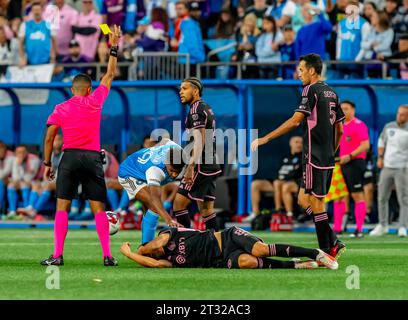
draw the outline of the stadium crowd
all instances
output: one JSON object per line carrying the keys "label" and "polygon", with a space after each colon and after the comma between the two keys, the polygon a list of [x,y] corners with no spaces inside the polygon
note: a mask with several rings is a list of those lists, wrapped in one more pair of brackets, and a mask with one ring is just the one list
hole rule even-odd
{"label": "stadium crowd", "polygon": [[[120,61],[132,61],[136,52],[174,52],[190,54],[190,62],[194,74],[194,66],[207,60],[208,52],[222,46],[236,42],[235,50],[229,55],[210,55],[213,61],[257,62],[263,64],[295,61],[302,55],[314,52],[319,54],[326,60],[351,61],[403,59],[408,58],[408,0],[366,0],[362,3],[355,0],[208,0],[196,1],[156,0],[12,0],[0,0],[0,75],[5,74],[9,65],[33,65],[63,62],[74,66],[65,68],[56,66],[54,73],[55,80],[69,79],[75,72],[82,71],[95,75],[91,69],[74,65],[83,62],[107,62],[108,46],[98,26],[102,23],[121,25],[125,32],[120,51]],[[327,78],[381,77],[381,65],[340,64],[328,65]],[[256,67],[248,65],[243,68],[243,78],[277,78],[291,79],[296,76],[293,65],[287,64],[280,68],[275,65]],[[406,62],[391,64],[390,77],[408,79]],[[236,68],[229,67],[228,77],[236,76]],[[126,72],[118,69],[118,76],[126,79]],[[186,63],[185,59],[180,58],[178,63]]]}

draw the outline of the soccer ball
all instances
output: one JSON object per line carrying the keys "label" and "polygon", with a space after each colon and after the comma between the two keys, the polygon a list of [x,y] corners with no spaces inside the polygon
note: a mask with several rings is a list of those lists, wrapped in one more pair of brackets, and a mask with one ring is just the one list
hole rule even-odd
{"label": "soccer ball", "polygon": [[109,223],[109,231],[110,235],[113,235],[117,233],[120,227],[120,219],[118,214],[114,212],[110,211],[107,211],[106,213]]}

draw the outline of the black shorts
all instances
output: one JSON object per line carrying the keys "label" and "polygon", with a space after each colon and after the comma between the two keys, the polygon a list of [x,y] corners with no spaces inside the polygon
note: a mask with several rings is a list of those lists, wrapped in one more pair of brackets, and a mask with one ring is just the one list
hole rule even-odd
{"label": "black shorts", "polygon": [[69,200],[75,199],[77,195],[78,185],[81,184],[85,198],[90,200],[104,202],[106,201],[106,186],[104,176],[103,166],[101,154],[96,151],[72,149],[65,150],[58,167],[58,174],[56,184],[56,194],[57,198]]}
{"label": "black shorts", "polygon": [[239,268],[238,260],[241,254],[251,254],[253,246],[257,242],[263,242],[263,240],[253,235],[242,229],[235,227],[231,227],[221,232],[222,250],[222,267],[231,269],[232,268]]}
{"label": "black shorts", "polygon": [[305,189],[305,194],[310,194],[318,198],[324,198],[329,191],[332,179],[333,169],[318,169],[309,164],[302,164],[303,172],[303,177],[301,183],[299,187]]}
{"label": "black shorts", "polygon": [[364,186],[371,183],[375,184],[376,182],[374,172],[372,170],[368,170],[366,169],[364,173],[364,183],[363,181]]}
{"label": "black shorts", "polygon": [[355,159],[346,164],[341,166],[342,173],[343,175],[349,192],[362,192],[364,187],[364,174],[366,170],[366,164],[364,159]]}
{"label": "black shorts", "polygon": [[216,181],[217,177],[220,175],[221,171],[217,171],[210,173],[203,173],[196,166],[195,173],[192,184],[186,184],[183,178],[181,182],[178,189],[178,193],[192,200],[201,201],[215,201]]}

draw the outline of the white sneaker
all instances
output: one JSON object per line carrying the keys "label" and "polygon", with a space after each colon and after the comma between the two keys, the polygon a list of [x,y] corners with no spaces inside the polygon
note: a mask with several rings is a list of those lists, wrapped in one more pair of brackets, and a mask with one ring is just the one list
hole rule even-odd
{"label": "white sneaker", "polygon": [[256,218],[258,215],[254,213],[251,213],[250,215],[242,220],[242,222],[247,223],[252,222],[252,220]]}
{"label": "white sneaker", "polygon": [[407,229],[403,227],[400,227],[398,230],[398,236],[401,237],[406,237],[407,235]]}
{"label": "white sneaker", "polygon": [[380,224],[379,224],[368,234],[371,236],[380,236],[384,235],[388,233],[388,227],[384,227]]}

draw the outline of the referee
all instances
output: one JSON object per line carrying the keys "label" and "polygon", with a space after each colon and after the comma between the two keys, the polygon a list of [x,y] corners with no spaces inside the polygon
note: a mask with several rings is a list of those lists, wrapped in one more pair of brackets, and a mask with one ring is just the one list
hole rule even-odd
{"label": "referee", "polygon": [[100,152],[100,127],[102,108],[107,97],[115,74],[117,63],[118,44],[121,36],[121,29],[115,25],[109,36],[109,41],[111,45],[107,71],[102,79],[98,88],[93,93],[91,79],[87,75],[79,74],[73,79],[72,88],[73,97],[55,107],[47,122],[48,127],[44,144],[44,164],[45,168],[44,179],[54,180],[54,172],[52,168],[51,157],[54,139],[60,127],[64,136],[63,155],[58,168],[58,174],[56,184],[57,206],[54,228],[54,252],[49,258],[42,261],[41,265],[64,265],[63,254],[64,243],[68,229],[68,214],[72,201],[76,196],[79,183],[81,183],[85,196],[90,202],[91,209],[95,216],[96,228],[103,252],[103,262],[105,266],[118,266],[117,261],[111,256],[110,247],[109,223],[105,211],[106,189],[104,177],[102,156]]}

